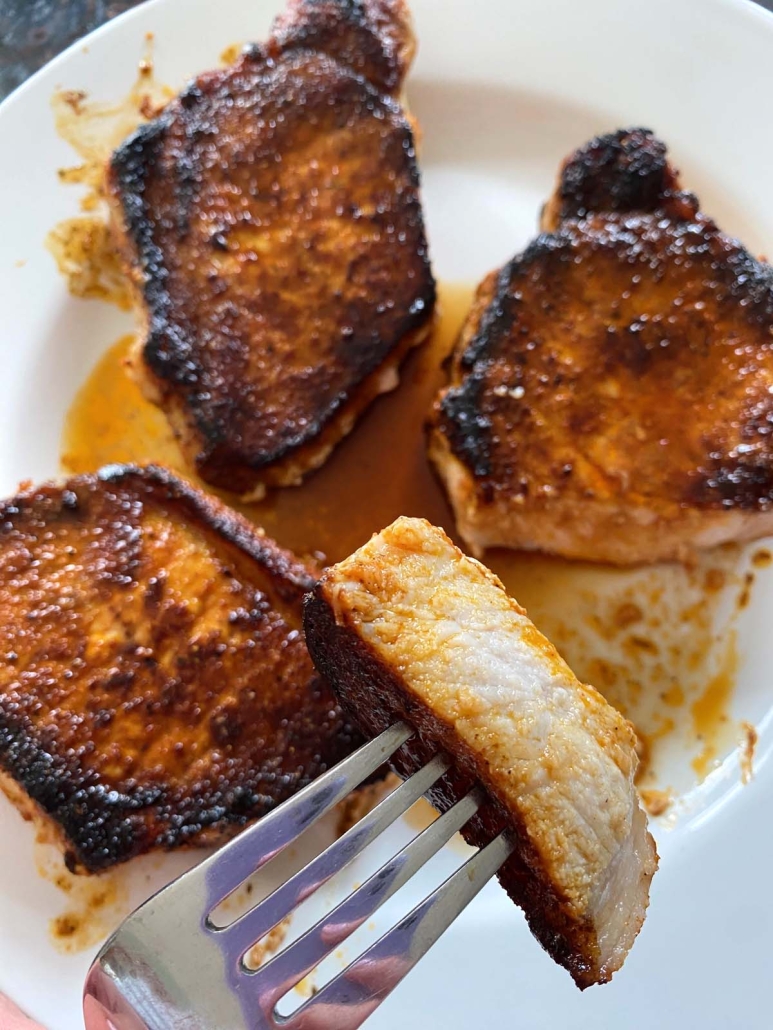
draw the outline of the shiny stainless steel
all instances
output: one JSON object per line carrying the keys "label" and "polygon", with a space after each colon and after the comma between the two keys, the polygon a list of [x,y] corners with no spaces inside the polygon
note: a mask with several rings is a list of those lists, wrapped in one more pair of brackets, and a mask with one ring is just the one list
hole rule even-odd
{"label": "shiny stainless steel", "polygon": [[413,733],[408,725],[398,722],[140,907],[107,942],[90,969],[84,991],[84,1018],[88,1030],[352,1030],[361,1025],[500,867],[513,848],[503,833],[465,863],[436,890],[316,994],[286,1018],[276,1013],[277,1002],[363,923],[468,821],[482,802],[476,790],[471,792],[424,830],[317,923],[255,971],[247,967],[244,957],[251,947],[290,914],[297,905],[348,864],[447,771],[451,762],[440,754],[409,778],[328,848],[242,916],[224,926],[215,922],[217,906],[383,764]]}

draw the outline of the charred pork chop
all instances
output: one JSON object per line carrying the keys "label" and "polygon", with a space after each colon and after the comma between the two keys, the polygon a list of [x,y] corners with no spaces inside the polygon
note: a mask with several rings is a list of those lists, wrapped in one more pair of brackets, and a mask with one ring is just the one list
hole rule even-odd
{"label": "charred pork chop", "polygon": [[331,693],[315,673],[301,634],[301,598],[314,582],[308,569],[236,514],[158,468],[111,466],[97,473],[26,491],[3,505],[0,528],[0,785],[26,816],[39,820],[49,836],[62,847],[68,866],[84,873],[98,871],[152,849],[216,843],[273,807],[344,756],[357,744]]}
{"label": "charred pork chop", "polygon": [[403,0],[294,0],[267,44],[250,48],[233,67],[201,75],[153,121],[141,128],[114,153],[108,169],[108,189],[119,246],[136,287],[144,327],[132,367],[148,393],[164,410],[191,464],[205,481],[243,495],[260,495],[266,485],[296,484],[306,472],[319,466],[376,395],[396,387],[400,362],[430,331],[436,289],[429,265],[411,125],[397,98],[415,46]]}
{"label": "charred pork chop", "polygon": [[544,232],[520,255],[482,282],[453,357],[450,385],[436,401],[430,433],[430,453],[452,501],[460,534],[477,554],[490,545],[542,550],[578,558],[627,564],[685,557],[693,549],[773,533],[773,270],[719,230],[691,194],[682,191],[663,144],[645,129],[632,129],[594,139],[567,160],[543,217]]}
{"label": "charred pork chop", "polygon": [[309,649],[317,667],[332,684],[344,708],[369,738],[403,718],[419,731],[396,756],[396,771],[409,775],[440,749],[454,756],[456,769],[432,791],[431,801],[443,811],[478,783],[485,789],[488,801],[462,833],[472,845],[482,846],[505,828],[511,829],[517,849],[498,874],[504,889],[524,909],[534,934],[556,961],[565,966],[581,988],[607,980],[622,964],[642,924],[658,856],[632,782],[637,761],[631,725],[592,688],[579,683],[550,643],[541,635],[492,573],[457,549],[444,533],[423,520],[401,518],[346,560],[327,570],[306,605],[304,619]]}

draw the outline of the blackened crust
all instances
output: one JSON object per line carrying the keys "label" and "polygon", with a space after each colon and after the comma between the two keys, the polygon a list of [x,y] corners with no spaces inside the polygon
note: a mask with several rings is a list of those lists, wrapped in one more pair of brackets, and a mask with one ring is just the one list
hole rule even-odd
{"label": "blackened crust", "polygon": [[[345,712],[368,740],[402,718],[418,731],[394,756],[390,764],[401,777],[408,777],[441,751],[454,756],[454,767],[427,793],[431,803],[443,813],[475,787],[482,788],[481,774],[475,755],[460,741],[453,727],[441,720],[410,692],[397,670],[384,665],[353,628],[337,623],[332,607],[325,597],[325,576],[304,601],[304,628],[310,653],[317,669],[331,685]],[[532,932],[553,959],[568,970],[580,989],[599,982],[597,942],[592,927],[581,926],[564,912],[561,900],[553,893],[530,850],[526,836],[514,822],[515,817],[487,790],[487,801],[461,832],[467,842],[474,847],[483,847],[504,829],[511,829],[517,848],[497,876],[511,899],[524,910]]]}
{"label": "blackened crust", "polygon": [[269,479],[271,469],[286,466],[313,467],[315,444],[335,442],[378,390],[374,378],[382,367],[398,363],[430,324],[435,300],[419,195],[419,179],[411,127],[395,101],[325,54],[291,48],[274,60],[258,47],[230,69],[201,76],[153,122],[139,130],[114,153],[109,170],[109,193],[125,259],[139,290],[147,328],[141,362],[152,394],[167,413],[189,459],[207,482],[242,493]]}
{"label": "blackened crust", "polygon": [[403,0],[292,0],[274,24],[268,50],[273,54],[298,49],[311,49],[325,52],[361,75],[383,92],[395,94],[402,85],[414,52],[414,42],[407,5]]}
{"label": "blackened crust", "polygon": [[163,469],[111,466],[97,473],[27,491],[2,505],[0,516],[0,771],[13,801],[42,821],[62,845],[70,868],[95,873],[149,850],[218,843],[266,812],[348,754],[359,742],[327,687],[315,673],[301,634],[301,598],[315,580],[312,572],[216,500],[208,498]]}
{"label": "blackened crust", "polygon": [[[652,212],[660,208],[679,191],[678,175],[668,161],[666,145],[647,128],[629,128],[596,137],[577,150],[564,162],[552,207],[554,220],[584,217],[590,213],[604,211]],[[697,202],[685,193],[682,200],[697,212]]]}
{"label": "blackened crust", "polygon": [[454,359],[451,383],[435,404],[434,426],[473,477],[481,504],[506,496],[521,506],[546,507],[565,497],[581,505],[590,500],[623,500],[627,492],[652,503],[704,510],[768,511],[773,501],[773,271],[700,213],[688,221],[655,214],[601,212],[563,221],[554,233],[544,233],[493,277],[471,316]]}

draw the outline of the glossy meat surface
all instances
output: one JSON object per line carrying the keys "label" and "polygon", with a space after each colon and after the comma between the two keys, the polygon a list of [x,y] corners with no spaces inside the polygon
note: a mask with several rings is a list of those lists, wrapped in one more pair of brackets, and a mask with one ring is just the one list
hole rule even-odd
{"label": "glossy meat surface", "polygon": [[364,77],[382,92],[396,95],[400,91],[415,54],[416,44],[407,3],[402,0],[289,0],[286,9],[275,21],[269,46],[271,53],[280,53],[295,49],[309,49],[323,51]]}
{"label": "glossy meat surface", "polygon": [[160,469],[111,466],[94,475],[32,489],[3,504],[0,525],[0,767],[3,785],[22,811],[37,819],[63,848],[70,867],[93,872],[152,849],[218,842],[265,812],[347,754],[357,744],[329,690],[314,672],[301,632],[301,596],[313,583],[311,572],[239,516]]}
{"label": "glossy meat surface", "polygon": [[111,157],[108,184],[118,242],[136,286],[145,332],[133,366],[148,393],[165,410],[189,460],[206,481],[241,494],[260,493],[265,486],[297,483],[306,471],[318,467],[376,395],[397,386],[400,361],[429,331],[435,299],[419,193],[419,178],[411,126],[393,93],[399,89],[414,46],[403,4],[378,0],[355,4],[294,2],[266,45],[251,47],[234,67],[201,75],[154,120],[128,139]]}
{"label": "glossy meat surface", "polygon": [[608,980],[622,964],[643,921],[658,857],[632,782],[637,762],[631,725],[592,688],[579,683],[550,643],[541,635],[492,573],[457,549],[442,531],[423,520],[400,518],[349,558],[327,570],[306,604],[304,620],[310,653],[365,736],[373,736],[400,718],[417,728],[419,734],[397,755],[396,771],[409,774],[440,749],[454,756],[456,771],[432,791],[432,801],[443,811],[478,782],[485,790],[489,801],[463,832],[470,843],[481,846],[504,828],[510,828],[517,849],[499,873],[503,887],[524,910],[535,935],[554,959],[566,967],[581,987]]}
{"label": "glossy meat surface", "polygon": [[551,551],[571,557],[626,563],[687,556],[692,549],[773,532],[773,272],[700,212],[695,197],[679,191],[676,173],[666,162],[664,145],[642,129],[594,140],[567,161],[543,220],[549,231],[482,284],[455,352],[450,385],[436,401],[429,449],[451,497],[462,536],[476,550],[498,545]]}

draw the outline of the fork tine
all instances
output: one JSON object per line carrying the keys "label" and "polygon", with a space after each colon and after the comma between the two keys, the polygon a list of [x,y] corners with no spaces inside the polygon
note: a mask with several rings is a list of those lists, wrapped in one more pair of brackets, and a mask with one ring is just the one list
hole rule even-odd
{"label": "fork tine", "polygon": [[414,734],[408,725],[398,722],[231,843],[138,908],[104,946],[90,970],[84,994],[84,1009],[89,1027],[107,1025],[105,1018],[117,1027],[165,1030],[171,1025],[207,1030],[214,1027],[249,1030],[355,1030],[395,987],[511,853],[512,847],[503,833],[466,864],[309,1001],[287,1018],[275,1012],[279,999],[361,925],[474,815],[484,796],[475,788],[411,841],[330,912],[256,972],[244,967],[245,950],[293,908],[345,865],[451,766],[450,759],[438,754],[336,842],[251,911],[223,928],[210,924],[212,909],[258,868],[283,849],[376,769]]}
{"label": "fork tine", "polygon": [[496,872],[513,851],[513,845],[504,831],[457,870],[429,896],[316,994],[292,1014],[281,1021],[283,1030],[321,1030],[334,1026],[339,1030],[356,1030],[407,974]]}
{"label": "fork tine", "polygon": [[267,1015],[273,1009],[278,1000],[359,927],[422,866],[474,815],[483,797],[474,789],[412,840],[393,857],[293,943],[270,960],[258,970],[250,974],[258,993],[260,1009]]}
{"label": "fork tine", "polygon": [[401,784],[371,811],[317,857],[268,896],[229,925],[212,929],[226,938],[226,945],[230,954],[240,956],[285,918],[287,914],[349,863],[429,789],[450,767],[450,760],[444,756],[437,756]]}
{"label": "fork tine", "polygon": [[207,906],[202,918],[205,922],[212,910],[246,879],[253,874],[350,793],[352,789],[376,771],[415,732],[407,724],[400,722],[393,725],[279,806],[199,865],[195,874],[204,876],[207,887]]}

